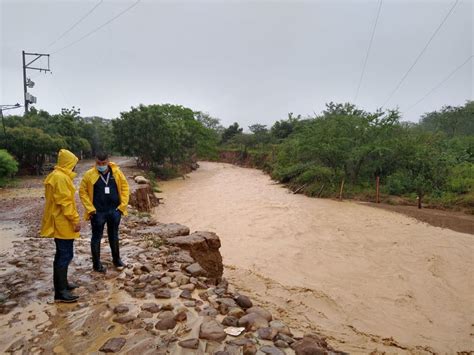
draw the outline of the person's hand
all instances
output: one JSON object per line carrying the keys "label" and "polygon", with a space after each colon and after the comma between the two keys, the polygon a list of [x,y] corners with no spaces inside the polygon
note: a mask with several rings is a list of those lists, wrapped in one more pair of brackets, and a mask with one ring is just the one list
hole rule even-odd
{"label": "person's hand", "polygon": [[74,232],[79,232],[81,229],[81,224],[79,223],[75,225],[74,228]]}

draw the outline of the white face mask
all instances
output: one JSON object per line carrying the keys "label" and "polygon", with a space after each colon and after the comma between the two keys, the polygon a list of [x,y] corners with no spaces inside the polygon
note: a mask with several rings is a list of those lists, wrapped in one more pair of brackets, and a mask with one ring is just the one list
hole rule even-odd
{"label": "white face mask", "polygon": [[97,170],[102,173],[104,173],[108,168],[108,166],[107,165],[101,166],[96,165]]}

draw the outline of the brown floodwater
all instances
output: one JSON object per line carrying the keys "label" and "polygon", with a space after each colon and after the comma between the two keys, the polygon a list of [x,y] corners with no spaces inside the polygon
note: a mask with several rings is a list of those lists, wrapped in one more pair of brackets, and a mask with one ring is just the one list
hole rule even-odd
{"label": "brown floodwater", "polygon": [[294,326],[304,330],[315,330],[327,335],[331,343],[344,350],[358,352],[387,349],[392,352],[448,352],[474,350],[473,340],[474,292],[474,237],[470,235],[432,226],[403,215],[354,203],[312,198],[292,194],[260,171],[221,163],[201,162],[201,167],[186,178],[160,183],[165,203],[156,209],[156,217],[161,222],[177,222],[189,226],[193,230],[208,230],[216,232],[221,238],[226,275],[237,287],[249,293]]}

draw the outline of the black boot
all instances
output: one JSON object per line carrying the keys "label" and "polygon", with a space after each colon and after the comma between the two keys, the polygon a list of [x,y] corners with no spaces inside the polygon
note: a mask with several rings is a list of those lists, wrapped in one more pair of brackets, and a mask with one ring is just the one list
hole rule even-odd
{"label": "black boot", "polygon": [[69,290],[73,290],[79,287],[78,285],[72,282],[69,282],[68,279],[67,274],[68,276],[68,267],[66,270],[66,276],[67,284],[66,289]]}
{"label": "black boot", "polygon": [[53,279],[55,291],[55,297],[54,295],[55,302],[61,302],[68,303],[77,302],[78,296],[71,294],[67,288],[67,268],[54,268],[53,273]]}
{"label": "black boot", "polygon": [[100,261],[100,242],[98,243],[92,243],[91,241],[91,251],[93,263],[93,270],[97,272],[104,273],[106,273],[106,269],[102,264]]}
{"label": "black boot", "polygon": [[118,269],[123,269],[126,265],[121,261],[119,247],[119,242],[118,238],[113,238],[115,239],[109,239],[109,242],[114,266]]}

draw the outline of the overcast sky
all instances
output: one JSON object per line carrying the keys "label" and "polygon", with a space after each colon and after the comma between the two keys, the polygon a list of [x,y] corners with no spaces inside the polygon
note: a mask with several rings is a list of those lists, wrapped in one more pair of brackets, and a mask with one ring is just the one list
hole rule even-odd
{"label": "overcast sky", "polygon": [[[29,72],[36,85],[30,92],[38,98],[37,107],[56,114],[63,107],[79,106],[83,116],[97,115],[110,119],[138,104],[173,103],[208,112],[228,125],[236,121],[245,127],[256,122],[270,125],[276,120],[286,118],[288,113],[307,115],[320,112],[328,101],[353,102],[378,9],[379,0],[273,1],[164,1],[142,0],[137,5],[113,22],[80,42],[51,56],[52,75]],[[47,47],[97,4],[100,0],[90,1],[1,0],[1,104],[23,103],[21,51],[53,53],[76,40],[121,12],[136,1],[104,1],[81,23],[52,46]],[[364,78],[356,104],[369,111],[382,106],[448,12],[455,1],[384,0],[382,6]],[[411,110],[405,110],[425,95],[473,53],[473,0],[460,0],[422,57],[390,101],[388,107],[400,107],[405,120],[417,121],[421,113],[437,109],[446,104],[459,105],[473,97],[474,63],[472,59],[438,89]]]}

